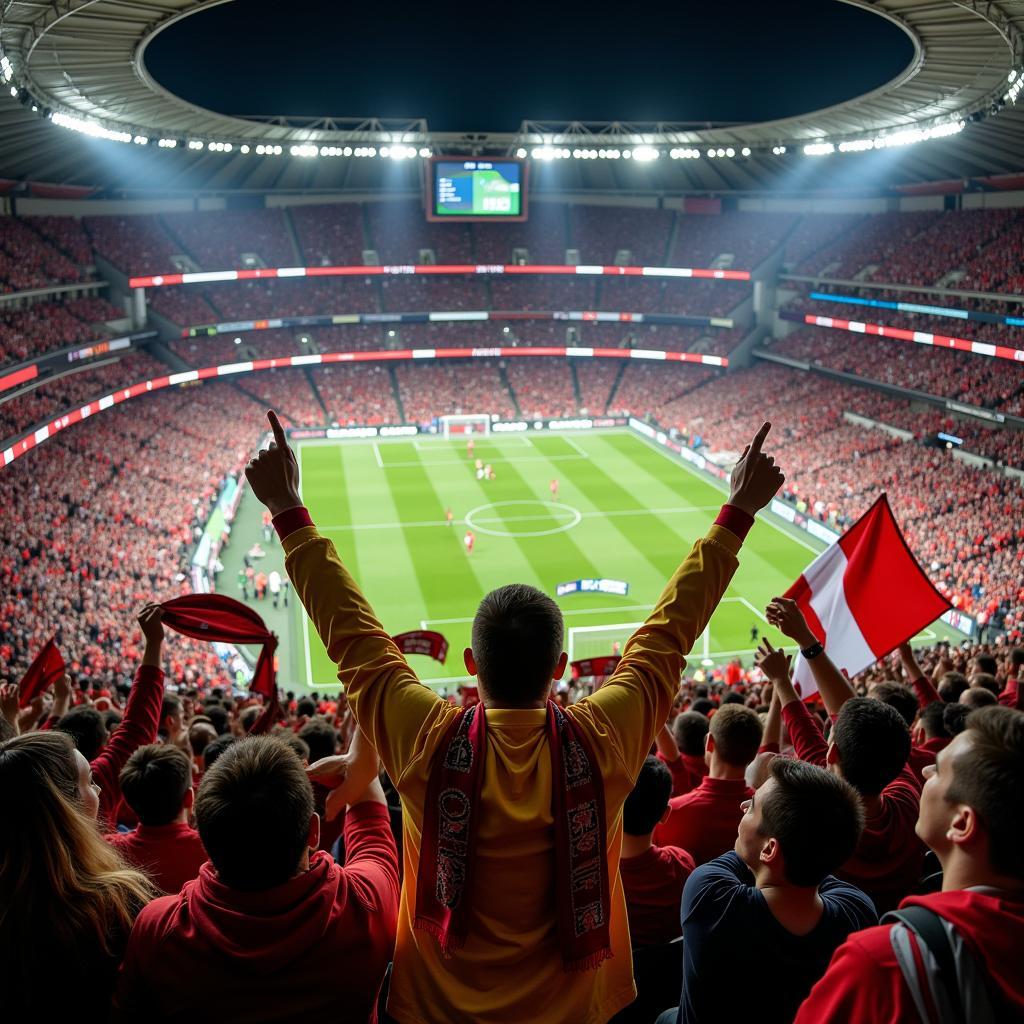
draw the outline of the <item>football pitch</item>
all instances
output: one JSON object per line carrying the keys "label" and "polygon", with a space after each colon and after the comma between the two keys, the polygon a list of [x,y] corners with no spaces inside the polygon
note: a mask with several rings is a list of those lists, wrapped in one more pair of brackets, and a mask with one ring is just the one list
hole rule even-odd
{"label": "football pitch", "polygon": [[[567,648],[572,658],[606,655],[642,621],[693,541],[707,531],[724,499],[723,488],[629,430],[478,436],[473,459],[467,455],[466,441],[419,437],[377,441],[303,442],[299,449],[302,495],[320,532],[329,537],[390,633],[426,628],[444,633],[450,645],[444,665],[422,656],[409,656],[413,668],[425,683],[451,689],[467,678],[462,651],[470,642],[471,619],[483,594],[510,581],[529,583],[555,597],[558,584],[585,578],[606,578],[629,583],[626,596],[584,591],[556,598],[565,615]],[[787,588],[822,547],[789,527],[759,518],[742,549],[739,569],[688,663],[741,657],[748,666],[753,656],[752,627],[780,643],[781,639],[762,618],[767,601]],[[294,613],[306,686],[337,687],[336,669],[296,601]],[[494,467],[495,480],[477,480],[474,463],[477,456]],[[476,536],[475,549],[468,555],[462,541],[468,526]],[[553,478],[559,482],[557,501],[549,490]],[[448,507],[455,521],[445,522]]]}

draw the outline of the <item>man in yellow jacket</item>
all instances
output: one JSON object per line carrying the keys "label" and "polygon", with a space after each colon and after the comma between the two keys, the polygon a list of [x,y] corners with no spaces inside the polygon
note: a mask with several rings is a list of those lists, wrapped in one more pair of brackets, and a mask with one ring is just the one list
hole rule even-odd
{"label": "man in yellow jacket", "polygon": [[563,711],[548,699],[551,685],[565,670],[560,611],[548,596],[516,583],[486,595],[477,613],[465,665],[478,679],[481,703],[476,709],[457,709],[420,683],[347,571],[332,542],[319,535],[299,497],[298,465],[275,413],[268,414],[276,441],[249,463],[245,473],[257,497],[269,508],[286,553],[286,569],[333,662],[361,731],[375,749],[403,799],[404,879],[388,1011],[401,1024],[536,1022],[602,1024],[634,998],[629,930],[618,868],[622,834],[622,807],[678,689],[686,655],[710,619],[737,567],[737,553],[757,511],[770,502],[785,478],[761,447],[771,425],[764,423],[733,471],[729,502],[672,576],[648,619],[627,643],[615,673],[600,690]]}

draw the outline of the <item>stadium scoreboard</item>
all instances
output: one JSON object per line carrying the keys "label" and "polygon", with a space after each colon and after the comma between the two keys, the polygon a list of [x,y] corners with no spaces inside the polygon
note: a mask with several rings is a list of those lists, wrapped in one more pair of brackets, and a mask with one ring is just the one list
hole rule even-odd
{"label": "stadium scoreboard", "polygon": [[526,178],[526,162],[515,159],[491,159],[435,157],[428,164],[428,186],[427,218],[432,221],[523,221],[527,219]]}

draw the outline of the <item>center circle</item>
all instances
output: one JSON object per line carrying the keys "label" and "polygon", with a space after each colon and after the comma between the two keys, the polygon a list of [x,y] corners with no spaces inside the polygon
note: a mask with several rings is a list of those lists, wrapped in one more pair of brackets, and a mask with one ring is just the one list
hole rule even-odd
{"label": "center circle", "polygon": [[[524,499],[494,502],[481,505],[469,511],[464,518],[466,526],[482,534],[498,537],[508,537],[513,538],[546,536],[570,530],[582,520],[582,513],[574,507],[561,503],[536,499],[532,500]],[[514,521],[528,522],[560,515],[567,516],[567,521],[560,525],[548,529],[517,531],[490,527],[480,524],[488,522]],[[547,510],[547,514],[496,516],[489,520],[484,516],[484,512],[510,507],[539,506]]]}

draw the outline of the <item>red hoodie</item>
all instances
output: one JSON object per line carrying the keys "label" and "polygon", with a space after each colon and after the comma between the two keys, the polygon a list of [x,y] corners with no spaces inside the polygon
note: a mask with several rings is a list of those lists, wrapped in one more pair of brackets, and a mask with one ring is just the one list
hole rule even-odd
{"label": "red hoodie", "polygon": [[252,892],[235,890],[220,882],[210,862],[178,895],[155,899],[139,915],[132,931],[114,999],[115,1019],[188,1022],[243,1020],[251,1024],[305,1020],[375,1022],[377,995],[393,950],[397,925],[399,889],[397,852],[385,805],[368,802],[349,808],[345,824],[347,863],[343,869],[321,850],[311,856],[309,870],[270,890]]}
{"label": "red hoodie", "polygon": [[[869,1020],[873,1024],[920,1024],[921,1019],[896,959],[890,940],[891,923],[856,932],[836,951],[828,969],[799,1009],[794,1024],[821,1024],[828,1021],[860,1022]],[[1024,901],[1015,901],[987,892],[964,890],[909,897],[900,906],[926,906],[953,924],[978,961],[983,973],[989,978],[993,991],[1000,994],[1013,1019],[1024,1019],[1024,976],[1020,968],[1020,952],[1024,945]],[[915,957],[922,989],[927,991],[918,953]]]}

